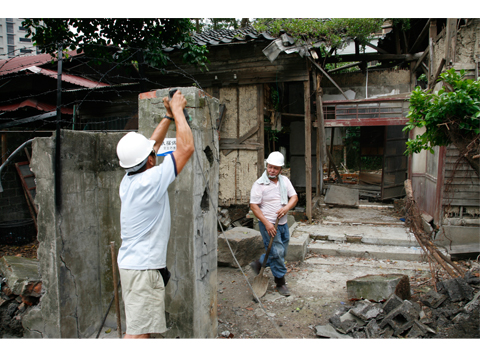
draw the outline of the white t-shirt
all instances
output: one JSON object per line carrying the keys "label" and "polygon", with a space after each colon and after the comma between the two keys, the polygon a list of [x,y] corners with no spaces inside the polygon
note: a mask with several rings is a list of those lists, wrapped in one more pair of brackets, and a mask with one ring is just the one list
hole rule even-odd
{"label": "white t-shirt", "polygon": [[[258,184],[256,180],[252,187],[250,195],[250,203],[259,205],[261,211],[268,221],[275,223],[277,216],[276,212],[282,208],[280,190],[280,180],[275,183],[272,180],[268,185],[264,184]],[[287,189],[287,194],[289,198],[297,194],[290,180],[286,176],[280,175]],[[287,221],[287,215],[284,215],[279,221],[279,225],[284,225]]]}
{"label": "white t-shirt", "polygon": [[157,269],[164,268],[166,264],[167,247],[170,234],[171,221],[168,194],[167,190],[169,185],[176,178],[176,166],[174,158],[171,154],[165,158],[162,164],[135,175],[125,175],[120,185],[119,191],[121,202],[121,212],[120,219],[122,244],[118,254],[118,262],[119,268],[136,270]]}

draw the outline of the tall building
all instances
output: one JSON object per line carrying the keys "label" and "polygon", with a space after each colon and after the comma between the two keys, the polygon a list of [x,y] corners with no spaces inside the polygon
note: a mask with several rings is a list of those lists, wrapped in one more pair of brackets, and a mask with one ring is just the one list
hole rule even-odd
{"label": "tall building", "polygon": [[32,54],[37,54],[37,48],[34,46],[31,38],[26,38],[26,31],[22,24],[23,19],[15,18],[0,18],[0,59],[5,59],[21,55]]}

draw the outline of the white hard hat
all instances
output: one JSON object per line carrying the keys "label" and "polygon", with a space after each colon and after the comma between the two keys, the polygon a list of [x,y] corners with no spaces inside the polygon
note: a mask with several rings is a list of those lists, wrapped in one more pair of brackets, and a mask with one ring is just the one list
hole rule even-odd
{"label": "white hard hat", "polygon": [[270,153],[267,159],[267,163],[274,166],[278,166],[283,167],[284,165],[284,157],[282,153],[277,151]]}
{"label": "white hard hat", "polygon": [[156,140],[148,140],[145,136],[135,132],[130,132],[121,138],[117,145],[117,155],[119,159],[120,166],[127,169],[135,166],[139,164],[147,158],[152,151]]}

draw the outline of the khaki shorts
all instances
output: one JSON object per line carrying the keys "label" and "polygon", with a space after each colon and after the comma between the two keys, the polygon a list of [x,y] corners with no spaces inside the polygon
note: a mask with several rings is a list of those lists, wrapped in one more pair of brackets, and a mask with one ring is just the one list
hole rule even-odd
{"label": "khaki shorts", "polygon": [[165,305],[164,301],[165,293],[164,283],[161,275],[158,270],[139,270],[119,269],[121,282],[123,300],[125,305],[126,323],[126,333],[130,335],[135,335],[155,333],[162,333],[167,330],[165,316]]}

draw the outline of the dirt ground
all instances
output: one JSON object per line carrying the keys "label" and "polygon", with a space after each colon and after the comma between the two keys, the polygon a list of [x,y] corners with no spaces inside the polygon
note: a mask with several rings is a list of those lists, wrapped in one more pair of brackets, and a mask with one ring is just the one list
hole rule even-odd
{"label": "dirt ground", "polygon": [[[287,283],[293,295],[284,297],[275,292],[272,276],[268,270],[264,273],[270,277],[269,287],[265,296],[260,299],[262,306],[253,300],[252,292],[245,278],[244,273],[252,285],[255,275],[248,265],[241,270],[228,267],[219,267],[217,275],[218,281],[218,337],[230,339],[318,339],[314,327],[328,324],[329,318],[346,306],[351,306],[355,304],[347,299],[345,287],[346,283],[337,279],[342,278],[342,268],[357,266],[368,266],[379,271],[407,267],[409,262],[385,261],[351,258],[336,259],[331,257],[310,255],[304,262],[288,263]],[[420,296],[432,289],[431,276],[426,264],[420,268],[420,263],[412,262],[409,274],[412,293],[412,301],[418,301]],[[437,338],[479,338],[478,328],[474,323],[471,329],[453,327],[440,329]],[[306,281],[313,270],[322,260],[325,268],[322,284]],[[478,266],[475,261],[460,261],[456,263],[466,271],[472,269],[472,265]],[[438,280],[449,278],[439,270],[437,276]],[[478,324],[478,311],[475,317]]]}

